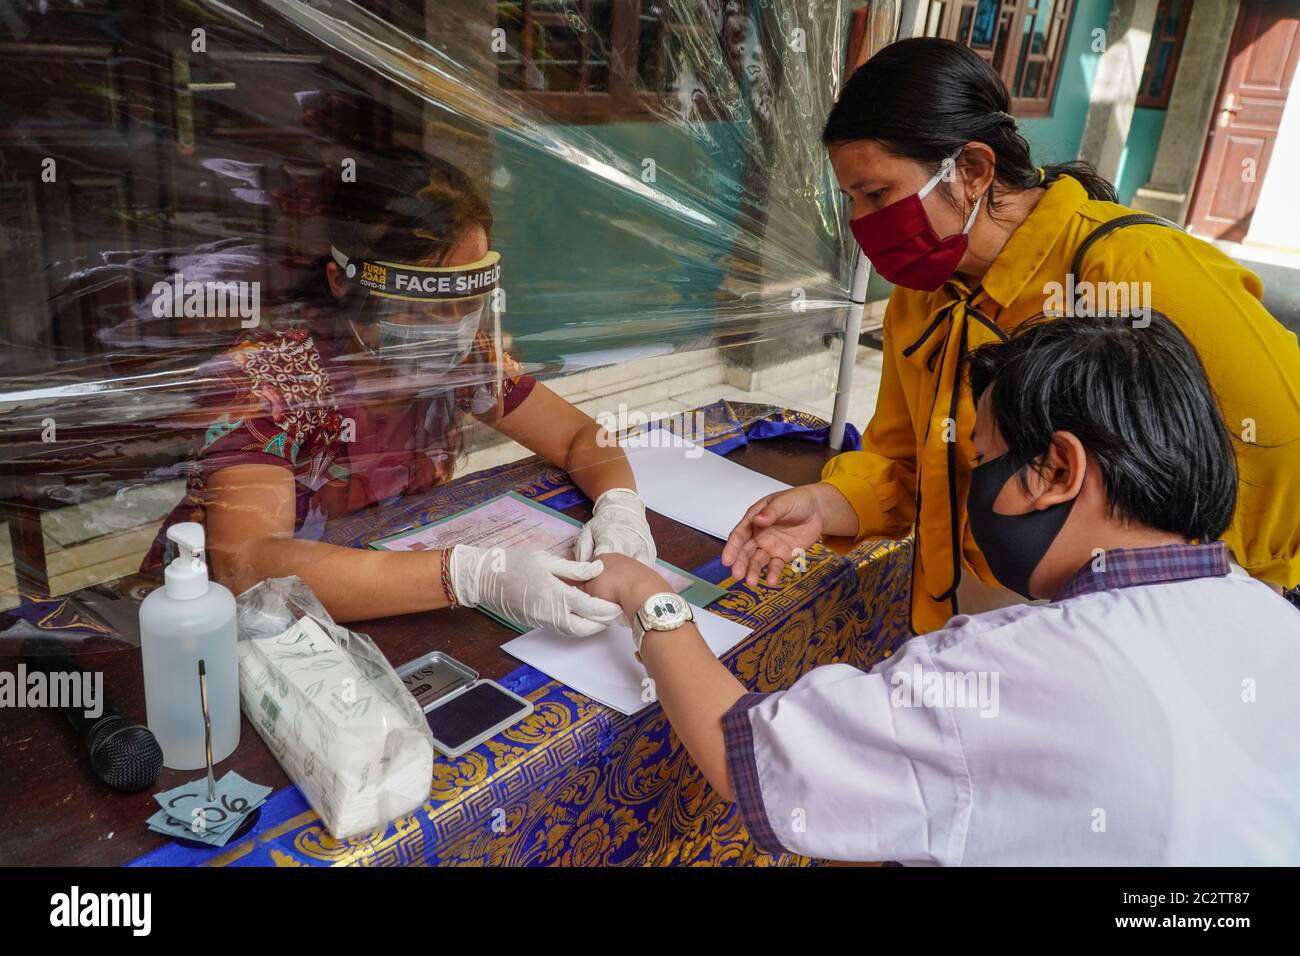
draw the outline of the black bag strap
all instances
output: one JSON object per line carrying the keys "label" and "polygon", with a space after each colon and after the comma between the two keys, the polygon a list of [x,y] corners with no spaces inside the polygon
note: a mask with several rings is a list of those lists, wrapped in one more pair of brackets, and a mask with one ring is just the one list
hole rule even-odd
{"label": "black bag strap", "polygon": [[1070,273],[1078,279],[1085,254],[1094,244],[1117,230],[1128,226],[1145,224],[1158,225],[1181,229],[1176,223],[1158,216],[1146,213],[1131,213],[1105,222],[1089,234],[1078,247],[1074,256]]}

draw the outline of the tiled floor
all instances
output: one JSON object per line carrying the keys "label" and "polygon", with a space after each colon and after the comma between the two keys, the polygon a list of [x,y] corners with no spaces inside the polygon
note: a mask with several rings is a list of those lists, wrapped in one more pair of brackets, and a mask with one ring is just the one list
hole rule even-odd
{"label": "tiled floor", "polygon": [[1300,336],[1300,251],[1218,240],[1213,243],[1227,254],[1258,275],[1263,285],[1262,302],[1269,312],[1291,331]]}
{"label": "tiled floor", "polygon": [[[736,384],[737,374],[712,350],[631,362],[584,372],[546,383],[589,414],[618,416],[619,407],[656,418],[680,413],[723,399],[765,403],[811,412],[829,420],[833,409],[838,351],[791,364],[788,377],[779,370],[764,370],[761,387],[749,389]],[[114,497],[97,499],[48,512],[42,521],[53,592],[60,594],[136,571],[165,516],[180,499],[184,482],[171,481],[127,490]],[[881,352],[859,346],[849,408],[849,421],[862,429],[873,412],[880,379]],[[482,428],[466,437],[469,450],[457,468],[460,475],[528,456],[530,451]],[[0,610],[18,604],[8,529],[0,524]]]}

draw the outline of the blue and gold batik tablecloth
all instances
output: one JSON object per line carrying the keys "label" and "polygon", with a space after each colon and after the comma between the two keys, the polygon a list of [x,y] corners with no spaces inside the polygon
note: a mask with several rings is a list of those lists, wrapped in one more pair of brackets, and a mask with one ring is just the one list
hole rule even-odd
{"label": "blue and gold batik tablecloth", "polygon": [[[718,798],[678,742],[658,704],[626,717],[589,699],[526,665],[499,682],[534,702],[533,715],[458,759],[436,758],[430,798],[416,813],[366,836],[336,841],[293,786],[271,796],[253,833],[217,851],[168,845],[131,865],[537,865],[700,864],[805,865],[813,861],[790,855],[772,856],[754,848],[735,808]],[[710,609],[752,627],[754,633],[722,659],[753,692],[785,688],[813,667],[840,661],[866,668],[909,638],[908,609],[911,542],[867,541],[844,556],[815,545],[801,574],[789,569],[781,586],[749,588],[730,579],[718,560],[695,572],[729,589]],[[583,500],[566,475],[533,458],[472,476],[385,510],[385,530],[377,528],[374,514],[359,515],[329,530],[328,541],[360,545],[378,535],[444,516],[512,489],[559,509]],[[724,453],[757,435],[794,434],[824,441],[825,421],[801,414],[718,403],[708,408],[709,446]]]}

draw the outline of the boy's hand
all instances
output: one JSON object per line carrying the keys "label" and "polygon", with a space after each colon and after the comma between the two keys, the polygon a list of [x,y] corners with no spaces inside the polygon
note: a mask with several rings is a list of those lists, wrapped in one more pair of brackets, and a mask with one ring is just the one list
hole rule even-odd
{"label": "boy's hand", "polygon": [[649,596],[656,593],[672,590],[668,583],[657,571],[634,559],[620,554],[607,553],[600,556],[600,560],[604,567],[604,572],[592,579],[578,584],[580,588],[590,595],[620,605],[628,620]]}

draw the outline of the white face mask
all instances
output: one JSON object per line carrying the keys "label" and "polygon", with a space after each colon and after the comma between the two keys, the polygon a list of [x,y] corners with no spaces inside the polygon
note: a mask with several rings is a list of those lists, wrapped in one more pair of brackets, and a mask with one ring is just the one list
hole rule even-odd
{"label": "white face mask", "polygon": [[366,350],[374,357],[386,363],[428,371],[446,371],[459,366],[472,351],[485,306],[480,307],[463,315],[457,324],[426,323],[408,324],[379,320],[376,324],[378,331],[378,342],[375,348]]}

